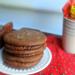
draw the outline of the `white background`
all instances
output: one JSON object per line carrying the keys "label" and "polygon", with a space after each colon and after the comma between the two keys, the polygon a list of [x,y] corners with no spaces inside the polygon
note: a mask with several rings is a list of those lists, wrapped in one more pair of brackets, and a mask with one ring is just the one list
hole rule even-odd
{"label": "white background", "polygon": [[[46,32],[51,33],[62,35],[63,23],[63,17],[62,8],[64,5],[66,1],[67,0],[1,0],[0,3],[0,24],[4,24],[11,21],[12,23],[13,21],[14,27],[15,28],[28,27],[32,28],[39,29],[42,31]],[[39,10],[43,10],[47,12],[43,12]]]}

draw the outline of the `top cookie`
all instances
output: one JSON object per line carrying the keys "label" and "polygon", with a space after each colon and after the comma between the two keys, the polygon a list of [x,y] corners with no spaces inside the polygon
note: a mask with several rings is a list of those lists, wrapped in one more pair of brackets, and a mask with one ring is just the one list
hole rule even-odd
{"label": "top cookie", "polygon": [[4,36],[4,41],[9,44],[17,46],[31,46],[44,44],[46,42],[46,38],[45,33],[44,35],[41,31],[27,28],[22,28],[22,29],[15,31],[13,31],[9,33]]}

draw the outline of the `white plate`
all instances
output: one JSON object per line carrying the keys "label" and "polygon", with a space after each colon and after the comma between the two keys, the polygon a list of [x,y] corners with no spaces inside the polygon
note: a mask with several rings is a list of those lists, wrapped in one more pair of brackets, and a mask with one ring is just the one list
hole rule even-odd
{"label": "white plate", "polygon": [[38,64],[31,68],[21,70],[23,69],[20,69],[20,70],[9,67],[3,64],[2,55],[2,50],[0,50],[0,72],[1,72],[11,75],[27,75],[36,73],[44,69],[50,64],[52,57],[51,51],[47,48],[44,50],[44,54],[42,58]]}

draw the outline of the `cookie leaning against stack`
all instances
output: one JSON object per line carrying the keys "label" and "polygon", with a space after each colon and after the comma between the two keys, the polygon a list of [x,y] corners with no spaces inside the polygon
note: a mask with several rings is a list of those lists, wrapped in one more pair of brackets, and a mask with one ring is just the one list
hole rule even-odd
{"label": "cookie leaning against stack", "polygon": [[5,64],[11,67],[16,68],[27,68],[31,67],[35,65],[39,62],[43,55],[44,50],[46,46],[46,37],[43,33],[38,30],[35,30],[26,28],[22,28],[22,29],[15,31],[13,31],[5,35],[4,40],[5,44],[3,52],[3,58],[4,64]]}

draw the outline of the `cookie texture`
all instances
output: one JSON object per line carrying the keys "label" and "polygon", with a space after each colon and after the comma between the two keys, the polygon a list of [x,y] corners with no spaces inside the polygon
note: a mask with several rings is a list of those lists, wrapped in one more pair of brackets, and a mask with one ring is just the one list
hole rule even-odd
{"label": "cookie texture", "polygon": [[[46,42],[46,36],[40,31],[35,30],[31,29],[24,28],[22,31],[22,29],[17,31],[14,31],[9,33],[4,37],[4,41],[9,44],[17,46],[32,46],[42,44]],[[10,38],[10,39],[9,40],[9,38]],[[10,43],[10,41],[11,41],[11,42]]]}
{"label": "cookie texture", "polygon": [[3,52],[3,56],[4,64],[11,67],[16,68],[29,68],[35,66],[39,61],[40,63],[41,58],[42,59],[44,52],[44,51],[46,47],[46,39],[47,39],[45,34],[38,30],[26,28],[22,28],[22,29],[10,32],[11,33],[7,33],[4,37],[4,43],[5,43]]}

